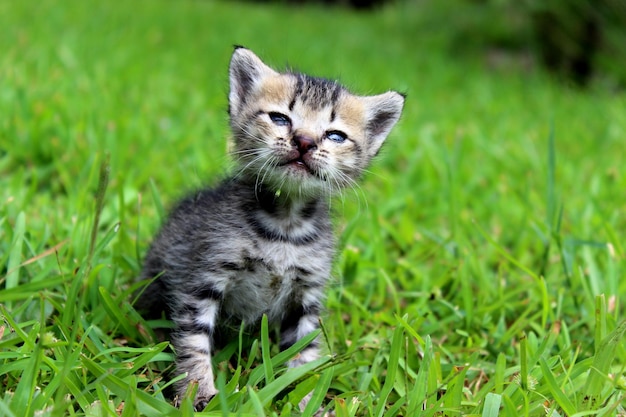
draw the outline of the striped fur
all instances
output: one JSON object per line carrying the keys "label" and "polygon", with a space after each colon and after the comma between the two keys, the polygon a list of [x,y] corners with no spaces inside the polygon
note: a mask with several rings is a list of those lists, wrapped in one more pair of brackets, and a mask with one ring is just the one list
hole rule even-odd
{"label": "striped fur", "polygon": [[[156,279],[146,288],[137,306],[148,317],[158,316],[164,311],[175,323],[172,341],[176,349],[178,372],[187,374],[177,388],[179,396],[191,382],[199,383],[195,407],[201,410],[215,393],[211,360],[215,336],[219,329],[258,325],[263,314],[280,329],[282,350],[316,329],[334,253],[334,242],[327,200],[337,191],[353,184],[375,154],[400,115],[404,98],[395,92],[369,97],[354,96],[336,82],[295,73],[277,73],[246,48],[237,48],[231,58],[229,108],[233,140],[233,156],[238,165],[234,175],[215,188],[196,192],[178,204],[154,241],[146,257],[142,279]],[[318,341],[314,341],[290,365],[295,366],[318,357]]]}

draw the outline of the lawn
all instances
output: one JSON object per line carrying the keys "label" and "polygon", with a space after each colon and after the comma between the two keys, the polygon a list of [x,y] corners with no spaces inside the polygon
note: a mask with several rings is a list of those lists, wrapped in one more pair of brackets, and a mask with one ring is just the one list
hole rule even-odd
{"label": "lawn", "polygon": [[193,415],[189,399],[176,410],[168,397],[173,354],[168,342],[160,342],[131,306],[142,258],[167,209],[185,192],[216,181],[228,172],[227,67],[233,44],[246,45],[272,64],[340,80],[357,93],[370,94],[396,89],[408,94],[403,117],[358,189],[332,200],[340,246],[323,319],[323,339],[327,355],[306,369],[286,370],[285,362],[301,345],[283,354],[274,346],[271,328],[243,348],[236,340],[216,356],[218,395],[201,415],[298,416],[297,401],[316,386],[312,405],[322,404],[340,416],[625,416],[626,387],[626,245],[626,95],[595,85],[584,91],[558,82],[519,57],[484,50],[459,51],[455,30],[431,2],[410,1],[369,14],[349,10],[204,0],[140,0],[129,2],[62,0],[0,0],[0,345],[0,416],[132,416]]}

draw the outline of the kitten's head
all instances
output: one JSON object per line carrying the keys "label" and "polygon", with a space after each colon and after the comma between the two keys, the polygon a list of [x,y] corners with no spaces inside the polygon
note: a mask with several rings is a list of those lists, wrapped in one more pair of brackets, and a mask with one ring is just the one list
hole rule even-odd
{"label": "kitten's head", "polygon": [[405,97],[395,91],[373,96],[361,96],[353,95],[336,82],[296,73],[279,73],[267,66],[250,50],[238,47],[234,52],[230,64],[229,114],[234,138],[234,154],[239,165],[238,169],[241,175],[273,190],[281,190],[293,195],[318,195],[332,192],[353,184],[379,150],[383,142],[401,114]]}

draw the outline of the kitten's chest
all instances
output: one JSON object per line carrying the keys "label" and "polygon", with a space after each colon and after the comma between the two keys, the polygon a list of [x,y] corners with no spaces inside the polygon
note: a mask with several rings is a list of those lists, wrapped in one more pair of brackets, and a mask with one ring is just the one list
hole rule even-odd
{"label": "kitten's chest", "polygon": [[325,283],[329,275],[332,258],[332,253],[319,247],[294,245],[281,242],[268,242],[259,247],[251,248],[243,261],[247,267],[231,277],[224,299],[223,310],[227,315],[249,323],[256,323],[265,313],[271,322],[279,322],[288,311],[301,303],[304,297],[320,297]]}

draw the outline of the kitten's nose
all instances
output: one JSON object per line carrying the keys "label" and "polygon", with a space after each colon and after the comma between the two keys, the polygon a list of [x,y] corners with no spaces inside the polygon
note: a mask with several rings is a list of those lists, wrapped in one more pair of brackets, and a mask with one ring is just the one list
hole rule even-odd
{"label": "kitten's nose", "polygon": [[301,155],[306,154],[309,150],[314,149],[317,147],[314,139],[309,136],[300,134],[296,134],[292,139]]}

